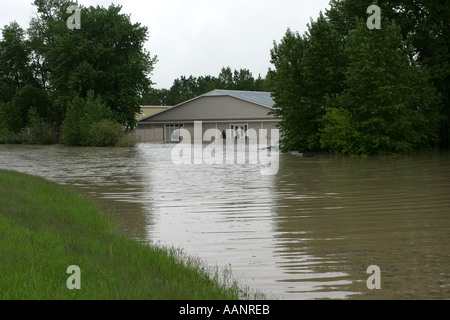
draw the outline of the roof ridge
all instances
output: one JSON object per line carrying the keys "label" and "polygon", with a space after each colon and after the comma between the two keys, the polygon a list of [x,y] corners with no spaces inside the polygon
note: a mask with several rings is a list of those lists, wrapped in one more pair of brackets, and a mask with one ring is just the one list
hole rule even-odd
{"label": "roof ridge", "polygon": [[[168,109],[154,115],[148,117],[140,120],[145,120],[160,114],[164,113],[201,98],[204,97],[211,97],[223,95],[231,97],[237,99],[252,103],[265,108],[273,109],[275,103],[272,96],[272,92],[252,91],[236,90],[214,89],[214,90],[180,103]],[[251,94],[251,96],[248,95]]]}
{"label": "roof ridge", "polygon": [[259,105],[264,107],[271,108],[275,105],[271,92],[256,91],[234,90],[214,89],[216,90],[211,91],[200,96],[201,97],[208,97],[222,95],[226,95],[242,100]]}

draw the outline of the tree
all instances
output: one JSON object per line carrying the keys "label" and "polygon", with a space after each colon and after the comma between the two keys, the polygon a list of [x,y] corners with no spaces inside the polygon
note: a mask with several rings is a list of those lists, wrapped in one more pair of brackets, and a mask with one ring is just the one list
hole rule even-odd
{"label": "tree", "polygon": [[145,94],[144,92],[141,102],[142,105],[157,106],[169,106],[170,104],[168,100],[169,90],[167,89],[161,89],[149,88]]}
{"label": "tree", "polygon": [[218,75],[216,87],[217,89],[230,90],[253,91],[258,91],[261,89],[263,80],[261,77],[255,79],[249,69],[232,70],[230,67],[223,67]]}
{"label": "tree", "polygon": [[42,118],[39,114],[35,108],[30,108],[28,116],[29,129],[29,135],[30,143],[39,144],[53,144],[59,142],[59,132],[47,121]]}
{"label": "tree", "polygon": [[171,105],[176,105],[180,103],[191,99],[201,94],[199,90],[197,82],[197,78],[191,76],[187,78],[184,76],[182,76],[178,79],[174,80],[174,82],[168,93],[168,99],[171,103]]}
{"label": "tree", "polygon": [[303,76],[304,68],[303,62],[306,46],[306,40],[297,33],[292,32],[288,29],[280,44],[274,43],[274,47],[271,51],[271,63],[275,66],[275,70],[271,75],[271,80],[273,88],[273,95],[275,103],[275,109],[274,114],[280,118],[280,130],[283,137],[281,143],[283,148],[292,150],[300,147],[304,145],[306,133],[304,132],[311,130],[307,122],[305,127],[301,120],[302,115],[302,98],[305,94],[304,89],[304,85],[306,80]]}
{"label": "tree", "polygon": [[[420,65],[426,67],[429,72],[432,83],[437,90],[436,94],[440,100],[435,101],[440,105],[442,117],[440,124],[440,139],[442,144],[450,144],[450,45],[450,8],[446,0],[378,0],[376,3],[381,7],[383,19],[394,21],[400,27],[400,31],[404,41],[411,45],[410,58]],[[375,2],[373,0],[331,0],[327,15],[342,37],[346,37],[355,28],[357,19],[367,19],[367,7]]]}
{"label": "tree", "polygon": [[90,89],[100,95],[113,113],[112,118],[130,130],[134,129],[136,122],[135,115],[140,112],[139,98],[151,84],[149,76],[156,61],[144,48],[144,44],[147,39],[147,28],[142,26],[138,23],[131,23],[129,15],[120,14],[122,7],[112,5],[108,8],[98,7],[81,8],[82,16],[82,26],[80,30],[68,30],[66,22],[70,15],[66,11],[70,1],[35,1],[40,15],[40,21],[34,23],[34,27],[41,29],[34,32],[37,38],[45,39],[44,47],[39,48],[45,62],[49,84],[52,88],[52,96],[55,108],[58,112],[59,123],[64,120],[67,106],[75,94],[85,99]]}
{"label": "tree", "polygon": [[52,122],[53,118],[51,114],[51,107],[49,98],[47,94],[43,89],[34,87],[30,85],[26,85],[18,91],[12,100],[12,107],[19,112],[20,116],[21,125],[20,129],[28,125],[28,117],[30,109],[34,109],[36,113],[40,118],[49,122]]}
{"label": "tree", "polygon": [[240,69],[239,71],[235,69],[233,76],[233,86],[235,90],[251,91],[255,91],[255,80],[250,70],[246,69]]}
{"label": "tree", "polygon": [[[49,44],[53,42],[57,33],[62,29],[62,23],[68,16],[64,13],[65,9],[72,5],[76,5],[76,2],[69,0],[34,0],[34,5],[36,6],[38,14],[37,17],[31,19],[29,27],[27,31],[29,38],[29,43],[32,50],[31,54],[32,60],[31,65],[35,79],[43,89],[48,90],[50,89],[50,79],[52,70],[55,66],[49,65],[47,58],[50,48]],[[64,113],[59,110],[60,120],[61,122],[63,119]]]}
{"label": "tree", "polygon": [[233,72],[230,67],[223,67],[220,72],[218,76],[219,88],[225,90],[234,90]]}
{"label": "tree", "polygon": [[304,66],[303,76],[306,80],[304,84],[304,93],[302,111],[303,117],[302,122],[305,126],[307,122],[312,130],[307,133],[308,137],[306,141],[306,150],[318,150],[321,148],[320,141],[320,132],[323,127],[322,121],[328,107],[330,101],[336,98],[345,89],[345,84],[342,80],[348,63],[347,58],[344,52],[344,43],[332,25],[321,12],[316,21],[312,21],[308,26],[308,30],[305,35],[305,39],[307,43],[303,62]]}
{"label": "tree", "polygon": [[197,78],[197,84],[199,93],[202,94],[212,91],[220,87],[218,78],[214,76],[208,75],[204,76],[201,76]]}
{"label": "tree", "polygon": [[216,89],[229,90],[256,91],[261,91],[265,85],[265,80],[259,76],[256,80],[248,69],[233,70],[229,67],[223,67],[217,77],[209,75],[197,77],[191,76],[182,76],[178,79],[175,79],[170,90],[164,89],[159,90],[151,88],[147,94],[143,98],[143,103],[150,104],[175,105],[194,98]]}
{"label": "tree", "polygon": [[0,102],[0,130],[9,133],[18,133],[24,126],[24,122],[23,122],[21,110],[15,108],[11,102]]}
{"label": "tree", "polygon": [[434,95],[433,88],[429,83],[426,71],[409,59],[410,51],[402,39],[400,29],[393,23],[383,22],[383,27],[379,30],[368,30],[365,21],[361,20],[355,29],[349,34],[346,49],[349,61],[349,66],[346,73],[346,81],[347,89],[335,100],[336,104],[335,108],[330,108],[325,118],[325,127],[322,134],[322,147],[344,154],[362,154],[366,155],[408,152],[437,141],[436,125],[439,119],[438,113],[432,100]]}
{"label": "tree", "polygon": [[2,39],[0,42],[0,101],[6,102],[10,102],[18,90],[29,84],[33,84],[32,72],[30,66],[30,49],[25,37],[25,31],[15,22],[13,22],[2,29]]}
{"label": "tree", "polygon": [[111,147],[115,146],[118,142],[120,138],[121,134],[121,126],[115,122],[108,119],[104,119],[94,123],[90,126],[88,144],[92,146],[101,147]]}
{"label": "tree", "polygon": [[338,95],[343,89],[343,76],[346,66],[346,59],[343,49],[343,42],[329,21],[321,14],[317,21],[312,21],[308,26],[308,32],[302,37],[297,33],[292,33],[289,29],[280,44],[275,46],[271,52],[272,56],[272,63],[275,67],[275,71],[270,73],[270,81],[273,88],[275,104],[275,114],[282,119],[280,126],[283,134],[282,145],[284,149],[294,149],[302,151],[312,151],[321,149],[320,138],[323,117],[326,112],[328,101]]}
{"label": "tree", "polygon": [[70,103],[68,104],[66,117],[65,117],[62,128],[62,140],[65,145],[70,146],[81,146],[85,144],[86,138],[86,128],[82,127],[82,120],[84,115],[85,107],[85,102],[82,98],[78,97],[74,97]]}
{"label": "tree", "polygon": [[121,132],[121,126],[111,118],[113,113],[100,96],[96,96],[93,91],[89,91],[86,98],[74,97],[69,105],[66,118],[63,125],[63,134],[62,139],[65,144],[71,146],[112,146],[111,141],[117,141]]}

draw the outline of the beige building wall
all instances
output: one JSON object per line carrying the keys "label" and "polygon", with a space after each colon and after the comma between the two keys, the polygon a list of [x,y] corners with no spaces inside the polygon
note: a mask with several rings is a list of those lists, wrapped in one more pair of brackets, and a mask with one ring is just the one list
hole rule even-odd
{"label": "beige building wall", "polygon": [[190,132],[192,139],[194,138],[194,121],[202,121],[202,135],[209,129],[216,129],[221,132],[231,129],[231,125],[245,125],[249,129],[254,129],[259,134],[259,129],[267,129],[267,138],[271,140],[270,129],[276,129],[279,122],[274,116],[268,114],[272,109],[228,96],[205,96],[187,102],[144,120],[140,121],[135,134],[138,142],[157,142],[170,141],[170,137],[165,137],[165,124],[172,124],[183,125],[183,128]]}
{"label": "beige building wall", "polygon": [[186,121],[186,122],[199,120],[208,121],[206,120],[243,119],[249,120],[254,119],[273,119],[273,115],[268,115],[269,108],[264,107],[228,96],[212,96],[210,97],[203,97],[185,103],[175,107],[148,119],[143,120],[142,122],[152,122],[179,121]]}
{"label": "beige building wall", "polygon": [[164,141],[164,125],[162,124],[147,124],[143,125],[139,125],[139,127],[135,130],[134,135],[135,133],[135,139],[137,143],[151,142]]}
{"label": "beige building wall", "polygon": [[[231,122],[202,122],[202,138],[207,130],[212,129],[217,129],[220,133],[231,129],[231,125],[247,125],[247,130],[253,129],[257,134],[259,138],[260,129],[264,129],[267,130],[263,138],[272,139],[271,133],[273,129],[277,129],[278,121],[256,122],[246,122],[235,121]],[[170,141],[170,137],[164,137],[165,125],[163,124],[141,124],[135,132],[135,138],[138,143],[153,142],[159,142]],[[183,124],[183,128],[189,132],[193,142],[195,130],[194,123],[179,123]]]}

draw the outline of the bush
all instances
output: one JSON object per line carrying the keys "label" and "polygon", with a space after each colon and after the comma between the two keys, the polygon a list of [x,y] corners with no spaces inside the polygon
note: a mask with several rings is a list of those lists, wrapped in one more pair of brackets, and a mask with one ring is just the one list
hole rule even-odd
{"label": "bush", "polygon": [[14,104],[10,102],[6,103],[0,103],[0,127],[8,132],[16,134],[20,133],[21,129],[25,126],[19,109],[15,108]]}
{"label": "bush", "polygon": [[322,131],[321,140],[321,146],[325,149],[340,154],[353,154],[353,155],[361,153],[359,137],[359,133],[356,131],[352,122],[350,112],[344,109],[330,108],[325,116],[323,121],[325,126]]}
{"label": "bush", "polygon": [[13,133],[5,129],[1,129],[0,132],[0,144],[32,144],[33,142],[32,136],[31,136],[30,132],[26,129],[23,130],[18,133]]}
{"label": "bush", "polygon": [[29,133],[31,142],[37,144],[53,144],[58,143],[59,138],[59,134],[57,130],[53,126],[42,119],[38,114],[35,108],[31,108],[29,112],[29,118],[30,128]]}
{"label": "bush", "polygon": [[64,144],[70,146],[79,146],[83,145],[84,137],[85,136],[84,131],[81,125],[81,121],[85,107],[85,103],[84,100],[78,97],[75,97],[68,106],[66,117],[64,121],[62,131],[63,131],[62,138]]}
{"label": "bush", "polygon": [[[111,141],[117,142],[119,138],[120,131],[115,122],[111,121],[112,113],[108,106],[104,103],[100,96],[96,96],[91,90],[85,99],[78,97],[74,97],[70,104],[69,104],[65,120],[63,124],[63,143],[70,146],[107,146],[111,145]],[[109,133],[111,136],[107,137]]]}
{"label": "bush", "polygon": [[118,142],[121,136],[121,132],[122,130],[120,125],[115,122],[111,120],[104,119],[91,125],[89,132],[88,137],[89,146],[98,147],[110,147],[115,146]]}
{"label": "bush", "polygon": [[115,146],[119,148],[124,148],[133,147],[136,143],[136,139],[135,135],[126,132],[122,130],[120,137],[118,141]]}

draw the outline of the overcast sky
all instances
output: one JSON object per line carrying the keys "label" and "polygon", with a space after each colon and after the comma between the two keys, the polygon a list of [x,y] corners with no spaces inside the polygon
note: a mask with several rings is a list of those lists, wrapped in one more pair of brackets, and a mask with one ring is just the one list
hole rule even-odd
{"label": "overcast sky", "polygon": [[[329,7],[329,0],[125,0],[81,0],[78,2],[84,6],[98,5],[106,7],[111,3],[123,5],[122,13],[130,14],[132,22],[138,22],[148,27],[149,37],[146,47],[152,56],[158,55],[158,60],[151,78],[157,88],[170,88],[174,80],[182,75],[191,76],[218,75],[222,67],[228,66],[234,69],[249,69],[256,78],[260,74],[264,77],[270,67],[270,51],[273,47],[273,41],[280,41],[288,28],[303,34],[311,18],[316,19],[320,12]],[[36,9],[32,4],[33,0],[0,0],[0,23],[1,27],[15,20],[26,30],[30,20],[36,13]]]}

